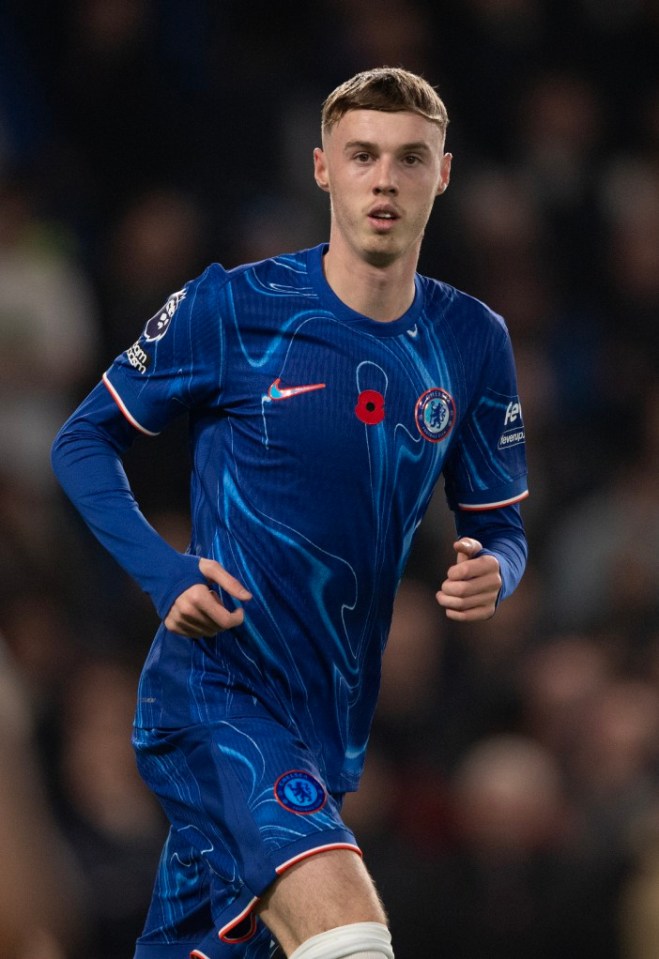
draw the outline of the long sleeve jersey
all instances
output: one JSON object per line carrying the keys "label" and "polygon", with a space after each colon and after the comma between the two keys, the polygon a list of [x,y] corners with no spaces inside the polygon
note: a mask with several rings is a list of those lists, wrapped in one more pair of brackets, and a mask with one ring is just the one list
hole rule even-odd
{"label": "long sleeve jersey", "polygon": [[[227,271],[216,263],[177,293],[149,320],[137,342],[113,361],[100,383],[62,428],[53,446],[53,464],[61,484],[101,542],[150,595],[162,619],[183,589],[205,580],[198,569],[199,556],[216,559],[253,593],[241,627],[195,642],[160,627],[142,674],[136,723],[149,727],[218,720],[265,704],[275,719],[294,728],[316,756],[329,788],[338,792],[357,787],[378,692],[381,662],[396,593],[416,531],[440,478],[459,534],[473,536],[500,560],[504,598],[514,590],[526,565],[526,541],[518,504],[527,494],[523,420],[509,335],[502,319],[477,300],[448,285],[417,275],[415,301],[400,319],[384,324],[354,312],[338,299],[323,277],[323,246]],[[122,454],[138,433],[155,436],[177,415],[188,415],[192,459],[190,548],[184,556],[167,545],[139,511],[122,465]]]}

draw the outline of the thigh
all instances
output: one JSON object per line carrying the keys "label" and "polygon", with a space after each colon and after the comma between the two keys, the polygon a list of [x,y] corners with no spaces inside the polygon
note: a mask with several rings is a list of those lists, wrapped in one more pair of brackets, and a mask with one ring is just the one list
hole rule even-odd
{"label": "thigh", "polygon": [[177,853],[160,866],[167,874],[160,885],[172,889],[194,886],[194,894],[207,899],[214,929],[222,942],[244,941],[257,931],[255,908],[279,875],[291,872],[296,864],[319,850],[348,849],[357,862],[359,851],[353,835],[342,822],[338,803],[328,792],[310,753],[294,734],[269,718],[249,717],[174,730],[135,730],[134,741],[140,773],[160,800],[170,821]]}
{"label": "thigh", "polygon": [[282,874],[258,906],[259,916],[269,927],[288,955],[310,937],[338,926],[361,922],[376,922],[386,924],[386,916],[373,882],[361,858],[350,851],[334,850],[310,856]]}

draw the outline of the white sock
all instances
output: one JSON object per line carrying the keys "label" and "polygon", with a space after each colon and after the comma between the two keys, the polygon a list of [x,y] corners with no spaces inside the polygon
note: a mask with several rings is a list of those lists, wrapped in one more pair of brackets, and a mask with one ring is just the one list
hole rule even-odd
{"label": "white sock", "polygon": [[394,959],[391,943],[391,935],[386,926],[376,922],[363,922],[340,926],[309,938],[291,955],[290,959]]}

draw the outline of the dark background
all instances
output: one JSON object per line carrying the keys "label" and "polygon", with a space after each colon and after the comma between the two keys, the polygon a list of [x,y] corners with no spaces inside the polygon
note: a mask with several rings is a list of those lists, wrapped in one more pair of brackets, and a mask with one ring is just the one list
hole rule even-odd
{"label": "dark background", "polygon": [[[319,139],[319,108],[328,91],[358,70],[389,63],[421,72],[444,96],[451,120],[446,148],[455,155],[451,187],[432,215],[420,269],[480,297],[505,317],[515,345],[528,442],[531,496],[524,506],[531,560],[522,586],[487,625],[459,629],[446,623],[432,598],[451,556],[452,525],[440,489],[419,534],[395,617],[364,787],[345,806],[391,914],[397,959],[522,959],[654,959],[659,953],[659,549],[659,393],[657,371],[659,308],[659,4],[654,0],[393,0],[296,2],[169,0],[4,0],[0,5],[0,649],[0,858],[0,954],[48,959],[129,957],[148,903],[164,822],[135,774],[129,739],[136,678],[156,621],[148,602],[91,540],[57,489],[49,468],[49,446],[58,427],[117,353],[129,346],[165,298],[215,259],[226,266],[324,241],[328,228],[327,198],[313,184],[311,154]],[[127,465],[143,510],[172,543],[184,547],[188,530],[184,427],[132,449]]]}

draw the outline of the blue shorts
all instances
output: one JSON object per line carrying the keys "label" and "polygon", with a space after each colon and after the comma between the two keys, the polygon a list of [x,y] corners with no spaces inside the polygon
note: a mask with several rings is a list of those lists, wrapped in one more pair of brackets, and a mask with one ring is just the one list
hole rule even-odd
{"label": "blue shorts", "polygon": [[352,832],[345,826],[340,815],[341,797],[328,793],[309,749],[290,731],[265,714],[176,729],[134,729],[133,742],[141,776],[160,801],[170,821],[170,831],[164,847],[144,931],[137,945],[134,959],[267,959],[271,954],[271,936],[253,910],[262,895],[284,870],[314,853],[342,847],[360,853]]}

